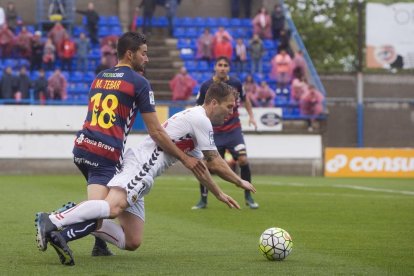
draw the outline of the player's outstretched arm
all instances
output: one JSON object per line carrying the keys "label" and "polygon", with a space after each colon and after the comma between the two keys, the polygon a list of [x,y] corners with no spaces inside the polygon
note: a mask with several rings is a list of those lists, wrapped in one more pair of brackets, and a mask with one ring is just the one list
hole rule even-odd
{"label": "player's outstretched arm", "polygon": [[244,101],[244,105],[247,112],[248,112],[249,118],[249,126],[252,125],[256,128],[254,129],[257,130],[257,125],[256,121],[254,117],[252,106],[250,99],[247,96]]}
{"label": "player's outstretched arm", "polygon": [[189,156],[182,151],[173,143],[163,127],[161,125],[155,112],[148,113],[142,113],[141,115],[146,126],[149,134],[154,141],[167,153],[175,157],[183,163],[185,167],[192,171],[196,175],[201,175],[207,170],[203,162],[193,157]]}
{"label": "player's outstretched arm", "polygon": [[214,181],[211,176],[210,172],[207,169],[204,174],[200,175],[195,175],[199,182],[206,187],[209,191],[215,195],[217,199],[232,208],[240,209],[240,204],[239,206],[238,202],[228,195],[223,192],[220,188]]}
{"label": "player's outstretched arm", "polygon": [[256,191],[255,187],[249,182],[242,179],[229,167],[227,163],[219,154],[216,150],[208,150],[203,152],[204,158],[210,171],[211,171],[218,175],[222,179],[235,184],[237,186],[243,189],[248,190],[255,193]]}

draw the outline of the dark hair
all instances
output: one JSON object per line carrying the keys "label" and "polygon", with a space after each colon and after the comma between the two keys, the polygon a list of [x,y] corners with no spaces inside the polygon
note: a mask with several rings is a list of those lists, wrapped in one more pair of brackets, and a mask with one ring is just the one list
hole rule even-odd
{"label": "dark hair", "polygon": [[229,58],[228,58],[225,56],[220,56],[216,58],[216,60],[215,64],[216,64],[221,61],[223,60],[230,66],[231,64]]}
{"label": "dark hair", "polygon": [[215,83],[212,83],[207,90],[205,98],[204,103],[208,104],[214,99],[220,103],[226,99],[229,95],[237,96],[237,92],[235,88],[223,82],[219,82]]}
{"label": "dark hair", "polygon": [[146,37],[142,33],[136,32],[125,32],[119,39],[117,45],[117,53],[118,59],[122,59],[128,50],[135,52],[139,49],[141,45],[146,44]]}

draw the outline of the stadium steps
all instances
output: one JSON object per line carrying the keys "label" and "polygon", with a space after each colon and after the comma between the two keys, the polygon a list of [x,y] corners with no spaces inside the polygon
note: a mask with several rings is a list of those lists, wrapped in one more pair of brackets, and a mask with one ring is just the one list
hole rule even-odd
{"label": "stadium steps", "polygon": [[146,76],[150,82],[157,100],[171,100],[171,92],[169,88],[169,82],[178,71],[183,64],[183,63],[179,57],[179,53],[176,48],[176,40],[167,38],[165,34],[158,28],[157,32],[148,38],[148,45],[149,49],[148,54],[150,62],[148,64],[146,68]]}

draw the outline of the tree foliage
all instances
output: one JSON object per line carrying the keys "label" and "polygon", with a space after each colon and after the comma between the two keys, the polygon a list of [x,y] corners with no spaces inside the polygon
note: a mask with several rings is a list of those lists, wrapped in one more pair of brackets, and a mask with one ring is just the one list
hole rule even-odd
{"label": "tree foliage", "polygon": [[[284,0],[285,3],[291,14],[292,18],[313,62],[318,71],[326,72],[333,71],[355,71],[357,67],[358,43],[358,0],[342,0],[338,1],[330,0]],[[365,6],[366,2],[371,2],[387,4],[392,4],[397,2],[391,0],[376,0],[374,1],[364,1],[363,4],[362,22],[363,26],[363,40],[365,45],[365,24],[364,20],[365,14]],[[412,2],[412,0],[399,0],[398,2]]]}

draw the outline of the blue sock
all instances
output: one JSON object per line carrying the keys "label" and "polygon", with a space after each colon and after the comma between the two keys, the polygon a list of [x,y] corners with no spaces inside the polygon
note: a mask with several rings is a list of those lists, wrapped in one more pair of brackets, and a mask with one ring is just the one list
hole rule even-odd
{"label": "blue sock", "polygon": [[96,230],[97,224],[97,220],[89,220],[82,222],[67,226],[61,231],[61,234],[67,242],[79,239],[86,236],[92,232]]}

